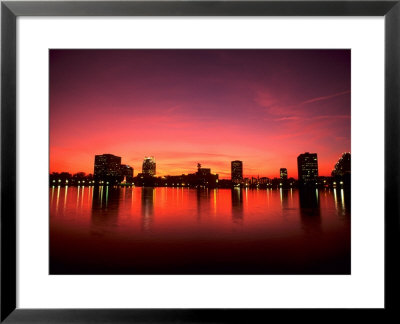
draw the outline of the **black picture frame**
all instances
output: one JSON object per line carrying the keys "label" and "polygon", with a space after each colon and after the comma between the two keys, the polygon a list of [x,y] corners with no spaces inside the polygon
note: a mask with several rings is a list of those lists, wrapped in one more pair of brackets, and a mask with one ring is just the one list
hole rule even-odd
{"label": "black picture frame", "polygon": [[[112,323],[159,323],[238,322],[242,323],[265,322],[273,316],[279,316],[279,321],[284,321],[290,318],[321,321],[325,318],[343,320],[343,316],[354,315],[358,316],[358,320],[365,318],[382,321],[397,312],[399,304],[398,297],[400,268],[399,264],[400,200],[399,190],[400,178],[399,168],[400,144],[399,140],[400,118],[400,0],[388,1],[320,1],[273,1],[261,1],[89,1],[1,1],[1,8],[1,303],[1,323],[87,323],[91,322]],[[18,16],[384,16],[385,24],[385,193],[385,309],[188,309],[16,309],[17,290],[16,281],[16,144],[17,127],[16,122],[16,20]]]}

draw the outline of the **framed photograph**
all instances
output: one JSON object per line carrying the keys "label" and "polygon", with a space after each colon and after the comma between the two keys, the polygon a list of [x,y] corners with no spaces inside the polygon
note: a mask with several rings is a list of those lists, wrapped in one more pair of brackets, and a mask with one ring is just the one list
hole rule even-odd
{"label": "framed photograph", "polygon": [[[50,274],[163,274],[350,274],[351,173],[350,162],[350,50],[198,49],[107,50],[51,49],[49,53],[50,91],[50,175],[49,179],[50,241]],[[298,80],[309,73],[307,86]]]}
{"label": "framed photograph", "polygon": [[381,318],[397,310],[394,294],[398,286],[399,208],[398,204],[400,4],[396,1],[128,1],[124,2],[4,1],[1,6],[2,46],[1,144],[2,160],[1,185],[1,322],[244,322],[255,316],[267,319],[272,313],[306,316],[323,309],[338,318],[346,308],[363,316]]}

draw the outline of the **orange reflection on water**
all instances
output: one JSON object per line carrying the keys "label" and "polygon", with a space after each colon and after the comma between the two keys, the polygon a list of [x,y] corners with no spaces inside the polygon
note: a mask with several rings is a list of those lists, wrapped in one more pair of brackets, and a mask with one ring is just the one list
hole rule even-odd
{"label": "orange reflection on water", "polygon": [[[346,193],[342,190],[339,196],[334,191],[327,189],[302,193],[294,189],[262,190],[240,189],[208,189],[131,187],[115,188],[107,186],[82,186],[78,187],[50,187],[50,263],[52,273],[272,273],[313,273],[320,271],[338,273],[349,271],[350,261],[350,211],[345,207],[350,206],[349,201],[345,203]],[[326,259],[326,266],[314,263]]]}

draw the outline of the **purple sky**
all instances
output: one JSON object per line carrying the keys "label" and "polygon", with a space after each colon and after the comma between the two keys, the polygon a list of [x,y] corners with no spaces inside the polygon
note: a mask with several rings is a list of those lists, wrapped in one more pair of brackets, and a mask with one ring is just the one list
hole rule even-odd
{"label": "purple sky", "polygon": [[141,171],[143,156],[155,156],[158,175],[177,174],[193,172],[198,162],[224,178],[230,178],[230,160],[240,159],[244,164],[244,176],[279,176],[279,167],[288,167],[289,176],[297,177],[296,157],[305,151],[318,153],[320,175],[329,175],[342,152],[350,152],[350,50],[50,50],[50,172],[93,172],[94,154],[110,153],[122,156],[122,162],[133,166],[136,173]]}

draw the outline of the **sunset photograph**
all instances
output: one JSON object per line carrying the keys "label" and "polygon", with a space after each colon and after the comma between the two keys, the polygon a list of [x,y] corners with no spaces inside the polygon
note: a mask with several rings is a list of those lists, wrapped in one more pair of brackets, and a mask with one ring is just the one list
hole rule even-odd
{"label": "sunset photograph", "polygon": [[114,275],[169,274],[173,275],[220,274],[308,275],[351,274],[351,49],[49,49],[49,275],[107,274]]}

